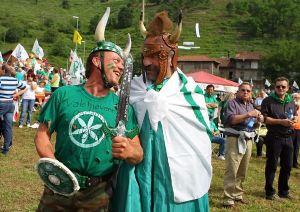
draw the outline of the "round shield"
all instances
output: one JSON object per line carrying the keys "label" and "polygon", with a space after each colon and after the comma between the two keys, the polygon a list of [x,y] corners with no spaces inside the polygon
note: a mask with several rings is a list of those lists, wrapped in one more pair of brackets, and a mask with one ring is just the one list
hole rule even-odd
{"label": "round shield", "polygon": [[57,160],[49,158],[40,158],[36,166],[38,174],[47,187],[51,189],[53,192],[66,196],[70,196],[77,192],[80,189],[79,184],[74,174],[63,164]]}

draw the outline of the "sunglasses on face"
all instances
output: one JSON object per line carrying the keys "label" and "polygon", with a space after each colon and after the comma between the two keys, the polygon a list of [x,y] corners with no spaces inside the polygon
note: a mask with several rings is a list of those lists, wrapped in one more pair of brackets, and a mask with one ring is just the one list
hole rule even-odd
{"label": "sunglasses on face", "polygon": [[252,91],[247,89],[242,89],[239,91],[250,93]]}
{"label": "sunglasses on face", "polygon": [[284,89],[288,86],[277,85],[276,88],[279,89],[281,88]]}

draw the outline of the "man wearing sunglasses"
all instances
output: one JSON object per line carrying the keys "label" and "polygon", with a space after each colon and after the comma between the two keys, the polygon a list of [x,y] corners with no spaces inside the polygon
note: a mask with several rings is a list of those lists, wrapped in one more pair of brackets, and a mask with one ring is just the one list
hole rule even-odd
{"label": "man wearing sunglasses", "polygon": [[230,100],[225,111],[225,131],[228,136],[226,146],[225,159],[226,169],[224,179],[224,195],[225,199],[223,203],[224,207],[233,207],[236,202],[243,203],[247,203],[243,198],[244,190],[242,184],[246,176],[246,174],[251,155],[252,147],[252,142],[255,136],[254,127],[254,122],[263,121],[263,117],[259,111],[255,110],[251,102],[252,87],[249,83],[245,82],[240,85],[235,99]]}
{"label": "man wearing sunglasses", "polygon": [[266,199],[270,200],[274,200],[278,198],[275,194],[275,190],[273,187],[273,183],[276,171],[278,159],[280,156],[280,165],[281,167],[278,182],[278,194],[280,198],[288,198],[290,199],[288,182],[292,166],[293,156],[293,143],[292,138],[294,131],[292,127],[294,123],[296,112],[296,107],[291,95],[286,92],[289,90],[289,82],[287,78],[283,77],[280,77],[275,80],[275,92],[270,94],[270,96],[264,99],[262,103],[261,110],[265,118],[265,122],[268,130],[266,137],[267,154],[267,158],[265,170],[265,179],[266,181],[265,185]]}

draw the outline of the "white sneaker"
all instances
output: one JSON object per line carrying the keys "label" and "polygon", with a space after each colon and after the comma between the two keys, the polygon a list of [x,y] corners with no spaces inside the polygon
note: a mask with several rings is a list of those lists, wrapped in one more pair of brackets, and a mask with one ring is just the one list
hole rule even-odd
{"label": "white sneaker", "polygon": [[19,128],[23,128],[23,125],[19,125]]}
{"label": "white sneaker", "polygon": [[31,125],[29,124],[27,124],[27,127],[31,127]]}
{"label": "white sneaker", "polygon": [[219,155],[218,158],[220,160],[225,160],[225,157],[223,155]]}
{"label": "white sneaker", "polygon": [[32,126],[30,127],[35,129],[39,127],[39,123],[33,123],[35,124],[31,125]]}

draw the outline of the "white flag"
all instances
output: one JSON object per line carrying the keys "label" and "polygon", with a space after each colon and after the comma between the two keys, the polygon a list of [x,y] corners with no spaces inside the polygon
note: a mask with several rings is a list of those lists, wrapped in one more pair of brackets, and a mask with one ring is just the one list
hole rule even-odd
{"label": "white flag", "polygon": [[20,44],[18,44],[12,53],[12,57],[13,55],[16,59],[17,58],[18,61],[24,61],[29,58],[29,56],[24,47]]}
{"label": "white flag", "polygon": [[0,53],[0,63],[3,63],[4,62],[1,51]]}
{"label": "white flag", "polygon": [[297,89],[299,89],[299,87],[296,81],[293,82],[293,87]]}
{"label": "white flag", "polygon": [[191,47],[182,46],[178,46],[178,49],[189,50],[191,50]]}
{"label": "white flag", "polygon": [[38,70],[41,70],[41,65],[40,64],[36,62],[34,65],[34,73],[36,74]]}
{"label": "white flag", "polygon": [[244,82],[240,79],[242,78],[238,78],[238,83],[241,84]]}
{"label": "white flag", "polygon": [[44,56],[44,52],[42,48],[40,46],[37,39],[36,39],[33,46],[32,51],[39,59],[42,59]]}
{"label": "white flag", "polygon": [[82,78],[82,74],[86,73],[81,59],[80,57],[79,59],[75,51],[74,53],[75,57],[74,57],[72,62],[70,66],[69,72],[71,79],[71,84],[73,85],[80,84],[80,79]]}
{"label": "white flag", "polygon": [[267,87],[270,87],[271,83],[266,79],[265,84]]}
{"label": "white flag", "polygon": [[73,51],[72,48],[70,52],[69,61],[72,62],[73,60],[77,60],[78,58],[76,51]]}
{"label": "white flag", "polygon": [[72,62],[73,60],[74,53],[72,49],[70,51],[69,62]]}
{"label": "white flag", "polygon": [[196,23],[195,27],[196,37],[199,38],[200,38],[200,32],[199,23]]}
{"label": "white flag", "polygon": [[69,60],[72,64],[72,62],[73,60],[77,60],[78,58],[76,50],[74,51],[71,49]]}

